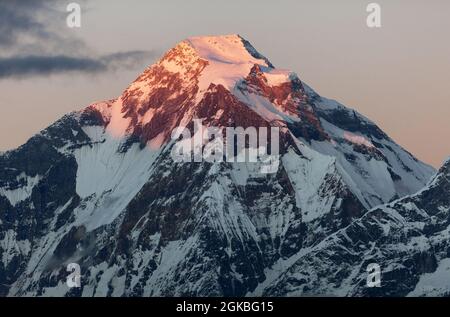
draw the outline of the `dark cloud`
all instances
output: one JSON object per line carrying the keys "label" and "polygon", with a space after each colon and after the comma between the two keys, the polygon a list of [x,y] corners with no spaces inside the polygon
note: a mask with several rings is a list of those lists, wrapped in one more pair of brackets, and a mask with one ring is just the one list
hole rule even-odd
{"label": "dark cloud", "polygon": [[15,77],[20,78],[31,75],[45,75],[49,74],[73,71],[90,72],[92,73],[106,70],[108,68],[100,61],[87,58],[82,58],[63,56],[25,56],[21,57],[0,58],[0,78],[11,77]]}
{"label": "dark cloud", "polygon": [[160,53],[153,51],[148,51],[136,50],[134,51],[126,51],[113,53],[105,56],[101,57],[101,59],[105,64],[109,65],[109,69],[126,68],[133,69],[139,67],[143,64],[148,64],[152,60],[156,58]]}
{"label": "dark cloud", "polygon": [[0,46],[3,49],[24,49],[25,47],[40,46],[44,47],[43,43],[53,46],[56,44],[61,47],[64,47],[72,41],[77,39],[65,37],[59,32],[57,26],[64,18],[65,13],[62,9],[61,3],[54,0],[22,0],[18,1],[4,0],[0,0]]}
{"label": "dark cloud", "polygon": [[[105,56],[100,56],[80,39],[75,36],[76,32],[68,32],[68,28],[60,27],[66,23],[67,12],[65,11],[66,5],[71,1],[45,0],[0,0],[0,79],[9,78],[24,78],[28,76],[41,76],[59,73],[74,72],[96,73],[123,68],[137,68],[149,63],[155,56],[154,52],[148,51],[126,51],[113,53]],[[78,2],[86,9],[87,1],[79,0]]]}
{"label": "dark cloud", "polygon": [[0,58],[0,79],[5,78],[22,78],[32,76],[38,76],[62,73],[72,72],[98,73],[119,68],[132,68],[140,65],[145,61],[154,58],[155,54],[149,51],[130,51],[126,52],[121,52],[95,58],[77,57],[61,55],[53,56],[40,56],[34,55]]}

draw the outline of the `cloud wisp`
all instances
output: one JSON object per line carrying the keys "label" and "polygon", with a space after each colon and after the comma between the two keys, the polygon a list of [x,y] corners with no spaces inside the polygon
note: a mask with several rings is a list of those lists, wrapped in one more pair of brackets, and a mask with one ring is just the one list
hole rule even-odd
{"label": "cloud wisp", "polygon": [[0,79],[5,78],[24,78],[32,76],[39,76],[57,74],[71,72],[81,72],[93,74],[104,72],[121,68],[132,68],[137,67],[149,60],[154,58],[155,54],[151,51],[127,51],[98,57],[98,58],[81,57],[62,55],[51,56],[39,55],[29,55],[0,58]]}

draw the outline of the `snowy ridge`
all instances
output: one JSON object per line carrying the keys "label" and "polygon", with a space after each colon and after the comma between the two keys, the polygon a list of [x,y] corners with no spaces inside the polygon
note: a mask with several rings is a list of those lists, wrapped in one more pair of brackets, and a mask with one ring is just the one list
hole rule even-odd
{"label": "snowy ridge", "polygon": [[[202,73],[199,79],[199,93],[202,94],[208,89],[211,83],[218,85],[222,85],[229,90],[232,90],[239,81],[248,75],[252,67],[256,64],[268,67],[268,63],[262,58],[256,58],[250,54],[241,37],[237,35],[229,35],[225,36],[201,37],[191,37],[187,41],[197,53],[199,57],[207,61],[208,64]],[[202,97],[197,97],[198,100]]]}
{"label": "snowy ridge", "polygon": [[[277,275],[273,283],[267,286],[260,294],[276,296],[282,294],[290,296],[315,295],[340,296],[447,296],[450,292],[450,279],[448,275],[448,255],[446,247],[450,241],[449,223],[450,203],[449,197],[450,183],[448,179],[442,177],[443,173],[438,173],[428,185],[416,194],[404,197],[386,205],[374,208],[348,226],[329,236],[300,258],[298,258]],[[364,287],[365,270],[368,263],[378,263],[382,266],[383,280],[381,288],[374,289]],[[339,263],[337,268],[332,268],[332,262]],[[442,190],[446,191],[442,197]],[[315,284],[314,288],[308,287]]]}

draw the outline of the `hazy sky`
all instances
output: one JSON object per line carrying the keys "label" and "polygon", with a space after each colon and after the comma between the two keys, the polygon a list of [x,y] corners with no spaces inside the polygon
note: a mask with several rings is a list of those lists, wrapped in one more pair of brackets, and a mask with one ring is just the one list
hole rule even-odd
{"label": "hazy sky", "polygon": [[[354,108],[374,121],[395,140],[419,158],[437,167],[450,153],[450,0],[389,0],[381,1],[345,0],[274,1],[250,0],[230,1],[192,0],[188,1],[100,0],[80,1],[82,8],[82,28],[72,30],[66,26],[65,6],[72,1],[55,0],[43,1],[30,0],[14,1],[0,0],[0,151],[14,148],[67,112],[80,109],[95,101],[117,97],[141,71],[178,42],[189,36],[238,33],[247,39],[277,67],[293,70],[320,94]],[[382,27],[377,29],[368,28],[366,24],[366,5],[374,1],[381,5]]]}

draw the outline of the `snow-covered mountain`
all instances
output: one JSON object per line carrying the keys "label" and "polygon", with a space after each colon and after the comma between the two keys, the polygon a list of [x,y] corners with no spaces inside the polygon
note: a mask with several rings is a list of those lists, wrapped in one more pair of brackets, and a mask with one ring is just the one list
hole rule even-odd
{"label": "snow-covered mountain", "polygon": [[[283,295],[308,293],[292,286],[290,282],[301,270],[301,261],[339,235],[367,217],[367,211],[379,205],[413,194],[424,187],[435,171],[404,150],[368,119],[336,102],[319,96],[292,72],[276,68],[247,41],[237,35],[189,38],[172,48],[155,64],[148,68],[116,99],[94,104],[81,111],[68,114],[17,149],[0,155],[0,296],[34,295],[45,296],[176,296],[272,294]],[[195,163],[175,162],[171,154],[176,141],[171,138],[172,131],[181,126],[192,129],[195,118],[201,118],[205,126],[230,127],[280,127],[280,165],[276,173],[261,173],[262,163],[199,162]],[[82,270],[82,287],[69,289],[66,284],[67,263],[78,263]],[[351,282],[345,287],[328,288],[314,281],[312,293],[363,294]],[[319,269],[328,274],[332,267],[333,258],[329,258]],[[389,207],[378,208],[390,216]],[[332,278],[331,274],[316,279]]]}
{"label": "snow-covered mountain", "polygon": [[[261,294],[273,296],[278,295],[288,296],[309,295],[362,296],[450,296],[450,157],[449,159],[425,188],[417,193],[379,207],[374,208],[345,228],[328,237],[306,252],[294,262],[289,263],[289,267],[273,272],[274,280],[259,289]],[[367,267],[371,262],[381,265],[381,287],[366,288]]]}

